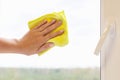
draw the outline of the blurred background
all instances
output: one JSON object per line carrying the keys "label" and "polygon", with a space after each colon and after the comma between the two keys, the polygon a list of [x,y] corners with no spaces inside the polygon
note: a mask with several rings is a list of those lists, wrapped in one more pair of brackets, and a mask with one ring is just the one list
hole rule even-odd
{"label": "blurred background", "polygon": [[93,54],[97,43],[99,39],[100,35],[100,0],[50,0],[0,0],[0,37],[8,38],[13,39],[11,38],[16,38],[18,39],[22,37],[29,29],[28,28],[28,21],[35,19],[45,14],[53,12],[58,12],[64,10],[67,19],[68,27],[69,39],[69,43],[67,46],[63,47],[55,47],[50,50],[43,55],[41,56],[36,55],[28,56],[17,54],[9,53],[11,54],[0,54],[0,80],[22,80],[48,80],[49,77],[49,80],[82,80],[100,80],[100,56],[96,56]]}

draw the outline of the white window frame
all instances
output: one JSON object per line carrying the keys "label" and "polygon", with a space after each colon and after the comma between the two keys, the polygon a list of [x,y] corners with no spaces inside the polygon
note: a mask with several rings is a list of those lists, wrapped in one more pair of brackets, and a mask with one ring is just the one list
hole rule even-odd
{"label": "white window frame", "polygon": [[120,80],[120,62],[119,64],[120,60],[120,15],[119,6],[120,0],[101,0],[101,37],[99,42],[96,48],[95,53],[96,54],[98,54],[101,50],[101,80]]}

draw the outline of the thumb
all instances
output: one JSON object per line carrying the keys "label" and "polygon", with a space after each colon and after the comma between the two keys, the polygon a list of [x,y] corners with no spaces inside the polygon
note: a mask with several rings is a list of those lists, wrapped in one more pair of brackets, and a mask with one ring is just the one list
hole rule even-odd
{"label": "thumb", "polygon": [[55,46],[56,45],[52,42],[48,42],[46,43],[41,47],[40,48],[38,51],[40,54],[38,55],[41,55],[43,53],[45,53],[43,52]]}

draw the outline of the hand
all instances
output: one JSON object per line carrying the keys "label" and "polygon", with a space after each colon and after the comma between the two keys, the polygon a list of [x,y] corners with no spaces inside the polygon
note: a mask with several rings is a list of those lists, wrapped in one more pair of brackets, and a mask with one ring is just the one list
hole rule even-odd
{"label": "hand", "polygon": [[30,55],[38,53],[48,49],[54,46],[54,43],[50,42],[46,42],[52,38],[56,37],[60,35],[65,31],[61,30],[53,33],[52,31],[54,30],[62,24],[62,21],[53,20],[50,22],[48,22],[45,20],[43,21],[36,27],[30,30],[24,37],[17,41],[18,52],[22,53],[26,55]]}

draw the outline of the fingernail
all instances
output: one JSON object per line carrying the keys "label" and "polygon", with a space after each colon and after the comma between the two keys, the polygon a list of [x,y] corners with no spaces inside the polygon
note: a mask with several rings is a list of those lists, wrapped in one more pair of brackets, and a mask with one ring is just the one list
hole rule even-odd
{"label": "fingernail", "polygon": [[47,22],[47,20],[45,19],[42,21]]}
{"label": "fingernail", "polygon": [[55,22],[56,20],[57,19],[53,19],[52,22]]}
{"label": "fingernail", "polygon": [[62,22],[63,21],[59,20],[58,23],[61,24]]}
{"label": "fingernail", "polygon": [[52,43],[53,44],[48,45],[51,47],[54,47],[56,45]]}
{"label": "fingernail", "polygon": [[63,31],[65,30],[60,30],[61,33],[65,32]]}

